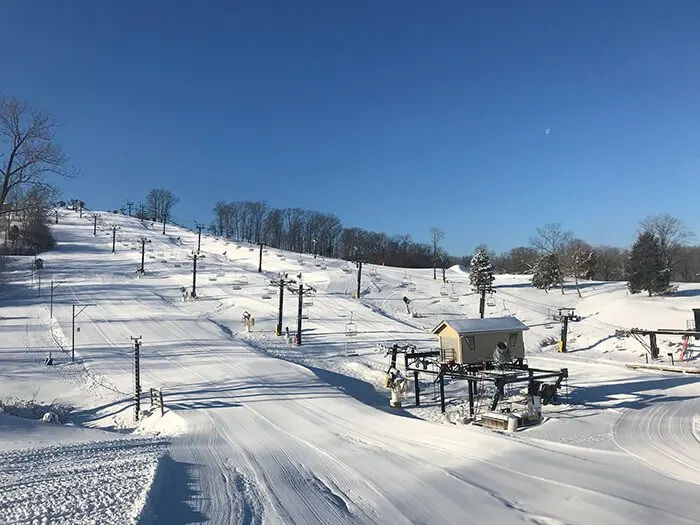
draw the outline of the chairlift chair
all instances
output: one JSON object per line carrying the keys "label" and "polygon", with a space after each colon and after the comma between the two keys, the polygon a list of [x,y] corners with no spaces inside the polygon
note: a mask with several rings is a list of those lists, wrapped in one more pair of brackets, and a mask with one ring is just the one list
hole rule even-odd
{"label": "chairlift chair", "polygon": [[349,337],[356,336],[357,334],[357,327],[356,323],[353,322],[353,312],[351,312],[350,318],[350,322],[347,323],[345,329],[345,335]]}
{"label": "chairlift chair", "polygon": [[372,266],[374,267],[371,267],[369,272],[370,276],[375,277],[376,277],[378,272],[377,271],[376,267]]}
{"label": "chairlift chair", "polygon": [[221,269],[219,269],[216,274],[216,275],[218,278],[222,278],[225,277],[225,272]]}
{"label": "chairlift chair", "polygon": [[248,280],[247,276],[243,275],[240,275],[238,279],[239,284],[244,285],[248,284]]}
{"label": "chairlift chair", "polygon": [[266,289],[262,291],[261,298],[265,300],[271,299],[271,293],[270,295]]}
{"label": "chairlift chair", "polygon": [[409,280],[408,289],[410,291],[416,291],[417,288],[415,283],[411,280]]}
{"label": "chairlift chair", "polygon": [[496,301],[492,293],[487,298],[487,303],[486,301],[487,306],[492,307],[496,306]]}
{"label": "chairlift chair", "polygon": [[445,284],[443,284],[440,289],[440,295],[443,296],[448,296],[449,294],[447,287]]}
{"label": "chairlift chair", "polygon": [[217,281],[217,276],[214,274],[213,274],[208,277],[209,282],[210,281]]}
{"label": "chairlift chair", "polygon": [[405,287],[409,285],[410,281],[407,276],[406,273],[402,279],[401,278],[401,283],[400,285],[401,287]]}
{"label": "chairlift chair", "polygon": [[303,305],[306,306],[313,306],[314,303],[313,296],[305,294],[304,293]]}
{"label": "chairlift chair", "polygon": [[324,262],[322,262],[320,267],[322,270],[326,270],[327,268],[327,264]]}
{"label": "chairlift chair", "polygon": [[308,308],[304,308],[302,309],[301,318],[304,319],[309,319],[309,312]]}

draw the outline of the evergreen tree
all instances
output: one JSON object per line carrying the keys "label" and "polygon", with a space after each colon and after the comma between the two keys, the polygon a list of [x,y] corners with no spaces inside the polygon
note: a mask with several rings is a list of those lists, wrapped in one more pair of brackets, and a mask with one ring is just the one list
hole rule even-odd
{"label": "evergreen tree", "polygon": [[559,261],[557,255],[553,253],[548,253],[542,255],[538,260],[535,266],[532,281],[532,286],[546,291],[554,285],[562,281]]}
{"label": "evergreen tree", "polygon": [[491,263],[488,253],[484,250],[480,249],[471,260],[470,265],[470,283],[475,291],[479,291],[490,288],[495,278],[494,275],[494,269]]}
{"label": "evergreen tree", "polygon": [[666,263],[666,254],[657,236],[647,231],[640,234],[632,247],[631,254],[627,262],[628,288],[633,295],[644,290],[650,295],[666,291],[669,287],[671,270]]}

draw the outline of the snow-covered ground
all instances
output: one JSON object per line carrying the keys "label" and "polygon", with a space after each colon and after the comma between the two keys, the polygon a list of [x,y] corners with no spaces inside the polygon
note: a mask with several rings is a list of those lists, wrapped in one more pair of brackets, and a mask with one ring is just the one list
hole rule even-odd
{"label": "snow-covered ground", "polygon": [[[614,337],[616,328],[683,328],[700,301],[700,285],[683,285],[674,297],[627,296],[623,283],[582,283],[583,299],[573,290],[544,292],[532,289],[523,276],[498,276],[496,302],[487,315],[514,314],[531,328],[525,335],[528,362],[542,368],[570,368],[569,397],[561,404],[545,407],[546,423],[511,436],[462,424],[464,390],[458,382],[448,385],[448,417],[441,416],[426,378],[423,406],[391,411],[383,381],[388,359],[376,351],[377,343],[412,342],[425,350],[437,345],[429,330],[443,319],[478,315],[478,297],[470,293],[467,275],[456,267],[447,271],[447,288],[427,270],[364,266],[361,300],[354,299],[357,270],[343,271],[348,263],[265,249],[262,273],[258,273],[258,247],[202,236],[203,261],[198,261],[197,301],[182,301],[180,287],[192,287],[192,261],[187,257],[197,245],[197,234],[169,225],[164,236],[159,226],[104,212],[95,236],[91,219],[66,211],[54,229],[58,250],[44,255],[41,297],[28,269],[31,259],[14,259],[0,293],[0,397],[33,400],[37,406],[71,405],[73,427],[0,421],[0,522],[104,522],[187,523],[481,523],[492,519],[507,523],[696,523],[700,508],[696,498],[700,477],[698,426],[700,384],[698,376],[627,369],[625,363],[644,363],[644,348],[634,339]],[[279,297],[268,283],[283,271],[318,289],[305,322],[301,348],[274,334]],[[141,377],[144,391],[162,387],[167,408],[164,417],[142,400],[147,411],[137,427],[133,421],[133,337],[142,336]],[[559,327],[548,317],[560,306],[575,307],[584,320],[570,325],[570,353],[558,354],[554,346],[540,347],[541,340],[558,335]],[[296,330],[297,296],[285,292],[283,325]],[[72,304],[89,305],[76,319],[75,364],[70,361]],[[671,350],[678,356],[681,340],[659,338],[664,361]],[[136,277],[141,258],[138,238],[147,237],[144,277]],[[27,496],[41,479],[41,505],[29,507]],[[253,333],[246,333],[242,320],[244,310],[256,317]],[[72,475],[81,478],[70,491],[47,480],[59,477],[69,486]],[[61,284],[54,288],[53,320],[49,315],[49,281]],[[77,469],[67,474],[52,458],[63,458]],[[410,297],[418,318],[406,314],[403,297]],[[111,226],[117,226],[116,254],[112,254]],[[55,366],[45,367],[42,360],[52,350]],[[415,291],[399,286],[405,277],[415,284]],[[345,335],[351,321],[358,335]],[[699,366],[693,354],[684,366]]]}

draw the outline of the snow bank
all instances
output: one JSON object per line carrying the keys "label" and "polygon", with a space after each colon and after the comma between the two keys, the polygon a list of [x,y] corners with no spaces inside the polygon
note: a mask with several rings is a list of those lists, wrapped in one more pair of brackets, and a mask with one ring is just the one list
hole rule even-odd
{"label": "snow bank", "polygon": [[159,462],[165,451],[166,442],[152,439],[122,439],[118,439],[0,452],[0,523],[86,523],[119,524],[136,523],[146,503],[148,491],[155,476]]}

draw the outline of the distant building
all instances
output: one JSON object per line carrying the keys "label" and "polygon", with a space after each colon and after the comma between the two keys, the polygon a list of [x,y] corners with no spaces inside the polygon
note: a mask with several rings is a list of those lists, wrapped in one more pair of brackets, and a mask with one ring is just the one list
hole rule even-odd
{"label": "distant building", "polygon": [[524,353],[523,332],[529,328],[514,316],[509,317],[461,319],[455,320],[443,320],[432,331],[438,338],[442,361],[452,361],[462,364],[474,364],[492,360],[499,341],[505,343],[510,351],[512,359],[524,359]]}

